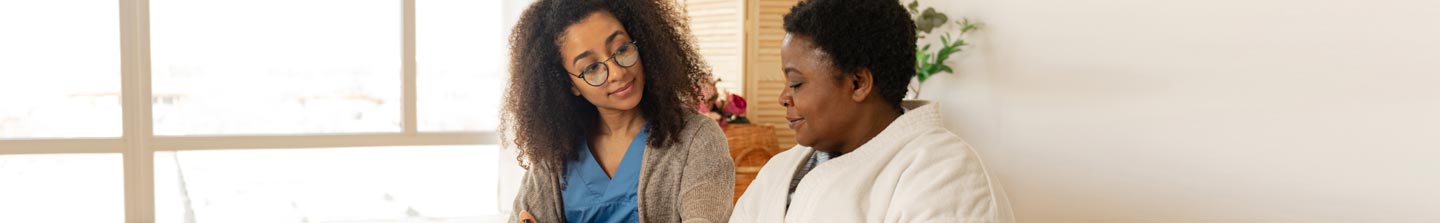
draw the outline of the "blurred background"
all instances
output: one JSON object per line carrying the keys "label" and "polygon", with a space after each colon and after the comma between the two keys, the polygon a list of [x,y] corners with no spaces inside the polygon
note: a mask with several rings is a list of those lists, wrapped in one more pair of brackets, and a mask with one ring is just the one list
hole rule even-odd
{"label": "blurred background", "polygon": [[496,197],[501,160],[495,135],[500,97],[505,81],[509,26],[526,2],[443,0],[320,0],[202,1],[180,0],[0,1],[0,78],[0,210],[0,222],[497,222],[501,200]]}
{"label": "blurred background", "polygon": [[[509,29],[529,0],[57,0],[0,1],[0,166],[0,222],[500,222],[506,217],[521,171],[495,131],[506,74]],[[1440,28],[1440,2],[1415,0],[1339,1],[1261,0],[1180,1],[1128,0],[1078,1],[1050,0],[920,0],[917,5],[980,24],[980,29],[960,35],[968,43],[945,64],[955,69],[915,83],[913,98],[939,102],[948,127],[974,145],[1005,188],[1019,222],[1440,222],[1440,91]],[[749,99],[749,106],[721,114],[747,117],[752,123],[725,126],[737,164],[737,195],[770,155],[795,145],[777,98],[784,82],[779,69],[780,19],[796,0],[667,0],[682,12],[716,79],[716,93]],[[959,33],[957,25],[937,27],[936,33]],[[920,44],[942,44],[938,34],[920,40]]]}

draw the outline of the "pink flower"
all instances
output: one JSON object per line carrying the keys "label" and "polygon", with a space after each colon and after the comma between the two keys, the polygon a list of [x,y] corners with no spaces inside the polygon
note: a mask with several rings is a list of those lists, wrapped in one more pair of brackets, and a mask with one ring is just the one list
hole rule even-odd
{"label": "pink flower", "polygon": [[747,106],[745,99],[739,95],[733,94],[728,94],[729,96],[726,104],[724,108],[725,112],[732,115],[737,116],[743,115]]}

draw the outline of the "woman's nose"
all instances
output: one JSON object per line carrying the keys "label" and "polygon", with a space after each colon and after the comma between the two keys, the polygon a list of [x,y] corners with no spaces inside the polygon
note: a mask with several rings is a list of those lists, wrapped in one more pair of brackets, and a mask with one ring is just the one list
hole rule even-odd
{"label": "woman's nose", "polygon": [[789,88],[786,88],[786,89],[782,91],[779,97],[779,102],[781,103],[782,107],[789,107],[792,103],[793,98],[791,97]]}
{"label": "woman's nose", "polygon": [[607,83],[619,80],[626,80],[628,77],[631,68],[620,66],[618,61],[613,59],[608,62],[609,72]]}

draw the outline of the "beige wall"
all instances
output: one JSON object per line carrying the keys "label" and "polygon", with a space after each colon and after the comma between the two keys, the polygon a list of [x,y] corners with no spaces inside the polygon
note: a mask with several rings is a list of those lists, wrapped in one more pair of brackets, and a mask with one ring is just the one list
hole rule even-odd
{"label": "beige wall", "polygon": [[1210,1],[1136,0],[1073,1],[1065,0],[927,0],[942,11],[974,18],[989,25],[973,37],[978,43],[962,58],[960,75],[945,74],[925,84],[924,98],[940,101],[949,126],[973,143],[1003,179],[1020,222],[1440,222],[1440,81],[1440,1],[1372,1],[1230,0]]}

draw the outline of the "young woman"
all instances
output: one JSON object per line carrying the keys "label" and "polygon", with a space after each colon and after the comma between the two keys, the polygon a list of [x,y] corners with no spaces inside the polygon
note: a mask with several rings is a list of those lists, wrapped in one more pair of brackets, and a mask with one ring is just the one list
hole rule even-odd
{"label": "young woman", "polygon": [[943,128],[936,105],[915,101],[901,102],[910,80],[915,74],[916,27],[905,8],[893,0],[810,0],[799,2],[783,20],[787,35],[781,47],[782,66],[789,87],[781,93],[780,99],[799,145],[770,159],[739,200],[731,220],[735,222],[1006,222],[1009,218],[1003,201],[984,165],[965,141]]}
{"label": "young woman", "polygon": [[511,37],[511,77],[505,105],[505,125],[521,155],[517,158],[528,170],[514,204],[513,222],[724,222],[728,219],[734,184],[733,165],[723,133],[716,123],[695,112],[692,107],[698,81],[708,78],[698,55],[690,43],[676,12],[664,0],[539,0],[527,9],[518,22]]}

